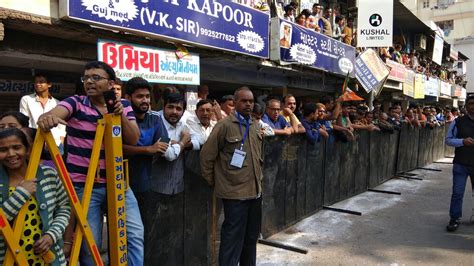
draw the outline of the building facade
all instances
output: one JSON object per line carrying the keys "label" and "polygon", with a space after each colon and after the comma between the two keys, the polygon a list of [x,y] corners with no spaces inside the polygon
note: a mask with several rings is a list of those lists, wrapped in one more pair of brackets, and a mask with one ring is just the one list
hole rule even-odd
{"label": "building facade", "polygon": [[[402,0],[403,4],[408,8],[423,21],[429,25],[431,20],[441,29],[446,41],[453,45],[455,49],[461,52],[469,58],[474,58],[474,0]],[[460,71],[466,70],[466,80],[474,80],[474,75],[473,71],[474,67],[474,61],[469,59],[464,67],[461,62],[456,68]],[[474,82],[468,82],[466,88],[468,92],[474,92]]]}

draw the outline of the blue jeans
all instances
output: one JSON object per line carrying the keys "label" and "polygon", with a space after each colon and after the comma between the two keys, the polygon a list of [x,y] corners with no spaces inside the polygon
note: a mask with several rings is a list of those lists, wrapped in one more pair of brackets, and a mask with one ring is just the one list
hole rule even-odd
{"label": "blue jeans", "polygon": [[456,220],[462,217],[462,211],[463,199],[466,185],[467,177],[470,176],[471,180],[471,185],[474,190],[474,183],[473,185],[474,177],[474,167],[470,167],[459,164],[453,164],[453,181],[452,194],[450,208],[450,217],[452,220]]}
{"label": "blue jeans", "polygon": [[[135,266],[143,266],[144,248],[144,229],[137,201],[131,189],[128,189],[125,194],[126,212],[126,228],[128,256],[128,265]],[[107,209],[107,204],[106,187],[94,187],[92,194],[87,218],[95,241],[98,247],[100,248],[102,241],[102,225],[103,215]],[[84,241],[81,247],[81,251],[79,260],[81,265],[94,265],[92,257],[90,254],[85,241]],[[84,188],[85,187],[75,186],[78,197],[82,199]]]}

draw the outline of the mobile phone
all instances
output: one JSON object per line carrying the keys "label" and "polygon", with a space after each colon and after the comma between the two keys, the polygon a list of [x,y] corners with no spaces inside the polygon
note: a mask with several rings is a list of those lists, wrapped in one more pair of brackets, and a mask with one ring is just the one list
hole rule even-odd
{"label": "mobile phone", "polygon": [[169,143],[171,141],[170,138],[166,137],[161,137],[159,141],[163,143]]}
{"label": "mobile phone", "polygon": [[116,100],[116,96],[114,91],[112,90],[107,91],[103,92],[104,101],[105,101],[107,108],[107,110],[109,114],[114,112],[114,108]]}

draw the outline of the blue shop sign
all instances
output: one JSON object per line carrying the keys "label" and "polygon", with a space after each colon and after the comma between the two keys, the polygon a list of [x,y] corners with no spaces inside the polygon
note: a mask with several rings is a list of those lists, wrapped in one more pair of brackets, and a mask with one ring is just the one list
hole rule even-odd
{"label": "blue shop sign", "polygon": [[354,47],[348,45],[310,29],[302,27],[294,23],[284,20],[275,17],[272,21],[272,38],[279,40],[279,53],[276,57],[272,55],[272,59],[278,59],[284,62],[301,64],[316,68],[325,70],[329,72],[338,74],[345,75],[349,72],[351,77],[353,77],[354,64],[356,51]]}
{"label": "blue shop sign", "polygon": [[269,53],[269,15],[261,11],[229,1],[203,0],[76,0],[64,0],[68,4],[61,7],[61,15],[71,19],[124,31],[139,33],[146,35],[157,36],[172,41],[182,42],[235,52],[268,59]]}

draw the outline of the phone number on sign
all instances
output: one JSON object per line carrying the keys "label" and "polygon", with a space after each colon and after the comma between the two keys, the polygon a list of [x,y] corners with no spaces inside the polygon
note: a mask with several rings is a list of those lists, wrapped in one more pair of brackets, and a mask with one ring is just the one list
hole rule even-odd
{"label": "phone number on sign", "polygon": [[200,28],[200,34],[214,39],[224,40],[230,42],[235,42],[235,36],[223,33],[210,30],[204,28]]}

